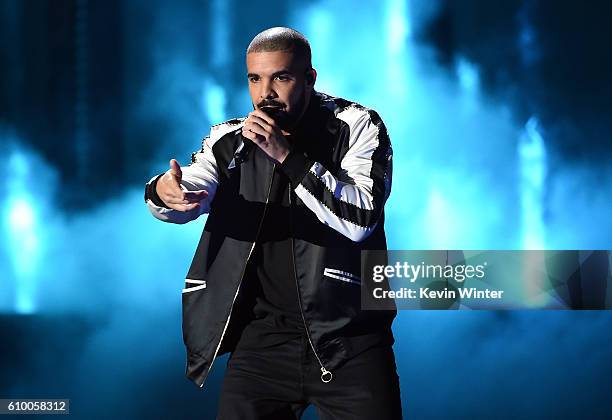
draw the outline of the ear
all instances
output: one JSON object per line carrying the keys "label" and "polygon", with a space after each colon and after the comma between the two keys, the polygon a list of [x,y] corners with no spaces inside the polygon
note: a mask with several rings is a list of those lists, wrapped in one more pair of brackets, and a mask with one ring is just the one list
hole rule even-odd
{"label": "ear", "polygon": [[311,68],[311,69],[307,71],[305,79],[308,86],[310,87],[314,86],[316,80],[317,74],[316,70],[313,68]]}

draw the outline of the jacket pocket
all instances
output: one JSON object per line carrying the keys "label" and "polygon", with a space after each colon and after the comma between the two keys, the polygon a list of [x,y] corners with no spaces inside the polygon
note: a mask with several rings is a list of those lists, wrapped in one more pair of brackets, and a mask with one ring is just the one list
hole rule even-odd
{"label": "jacket pocket", "polygon": [[323,273],[324,277],[327,277],[334,280],[341,281],[352,284],[359,285],[361,284],[361,278],[358,276],[349,272],[331,268],[325,267]]}
{"label": "jacket pocket", "polygon": [[182,293],[188,293],[206,288],[206,281],[204,280],[186,279],[185,282],[185,286],[182,290]]}

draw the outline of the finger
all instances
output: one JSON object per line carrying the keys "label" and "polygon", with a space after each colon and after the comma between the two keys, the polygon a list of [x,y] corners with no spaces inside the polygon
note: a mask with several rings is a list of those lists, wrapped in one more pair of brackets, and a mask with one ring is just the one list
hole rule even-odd
{"label": "finger", "polygon": [[263,128],[267,131],[271,132],[274,130],[274,126],[270,124],[266,121],[256,116],[251,116],[245,123],[244,125],[245,127],[257,125]]}
{"label": "finger", "polygon": [[186,200],[179,200],[171,198],[166,198],[168,199],[163,199],[164,203],[166,203],[169,207],[173,208],[176,206],[181,206],[186,205],[197,204]]}
{"label": "finger", "polygon": [[165,203],[170,204],[189,204],[193,202],[193,201],[188,200],[183,197],[178,196],[170,194],[163,194],[165,195],[160,195],[160,197]]}
{"label": "finger", "polygon": [[202,200],[208,196],[208,192],[204,190],[199,190],[201,191],[190,191],[184,192],[184,199],[190,202],[198,202]]}
{"label": "finger", "polygon": [[271,133],[259,124],[246,124],[245,127],[248,131],[258,134],[262,136],[266,139],[270,138]]}
{"label": "finger", "polygon": [[242,132],[243,136],[257,144],[263,143],[267,140],[261,136],[253,132],[243,128]]}
{"label": "finger", "polygon": [[276,126],[275,120],[269,115],[267,113],[260,109],[256,109],[248,115],[256,117],[263,120],[268,124],[272,126]]}
{"label": "finger", "polygon": [[188,204],[197,203],[204,199],[208,196],[208,192],[204,190],[192,191],[187,191],[183,190],[181,195],[171,194],[167,194],[165,197],[168,203],[177,204]]}
{"label": "finger", "polygon": [[179,164],[177,160],[171,158],[170,163],[170,170],[169,172],[174,176],[179,178],[179,180],[182,176],[182,172]]}
{"label": "finger", "polygon": [[199,204],[205,197],[189,197],[181,200],[181,199],[175,197],[169,196],[166,198],[160,197],[166,204],[181,205]]}
{"label": "finger", "polygon": [[176,210],[181,211],[188,211],[196,209],[201,205],[199,203],[187,204],[172,204],[168,203],[169,207]]}
{"label": "finger", "polygon": [[253,122],[259,124],[263,127],[271,131],[277,126],[274,120],[262,111],[258,111],[257,113],[254,112],[251,114],[248,122]]}
{"label": "finger", "polygon": [[273,127],[266,122],[260,119],[256,118],[251,118],[250,120],[246,121],[243,127],[244,128],[248,129],[252,129],[258,127],[263,129],[266,131],[271,133],[273,131]]}

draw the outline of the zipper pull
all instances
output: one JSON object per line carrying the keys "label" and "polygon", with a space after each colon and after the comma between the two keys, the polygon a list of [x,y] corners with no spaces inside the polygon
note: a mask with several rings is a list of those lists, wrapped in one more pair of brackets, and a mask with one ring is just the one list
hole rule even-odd
{"label": "zipper pull", "polygon": [[327,383],[331,381],[332,379],[332,374],[330,371],[326,370],[326,368],[322,366],[321,369],[322,372],[321,377],[322,382]]}

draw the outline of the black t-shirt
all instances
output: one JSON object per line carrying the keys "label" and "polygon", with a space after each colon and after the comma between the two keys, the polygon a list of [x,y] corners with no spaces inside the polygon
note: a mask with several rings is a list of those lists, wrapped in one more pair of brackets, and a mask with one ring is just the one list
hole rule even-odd
{"label": "black t-shirt", "polygon": [[[253,310],[255,317],[245,328],[240,339],[240,347],[259,348],[273,346],[292,339],[305,333],[304,324],[300,311],[297,288],[293,264],[292,245],[290,234],[289,180],[277,167],[275,171],[266,212],[257,243],[249,262],[248,270],[251,274],[248,281],[257,283],[249,285],[256,295],[256,302]],[[264,153],[257,148],[256,153]]]}

